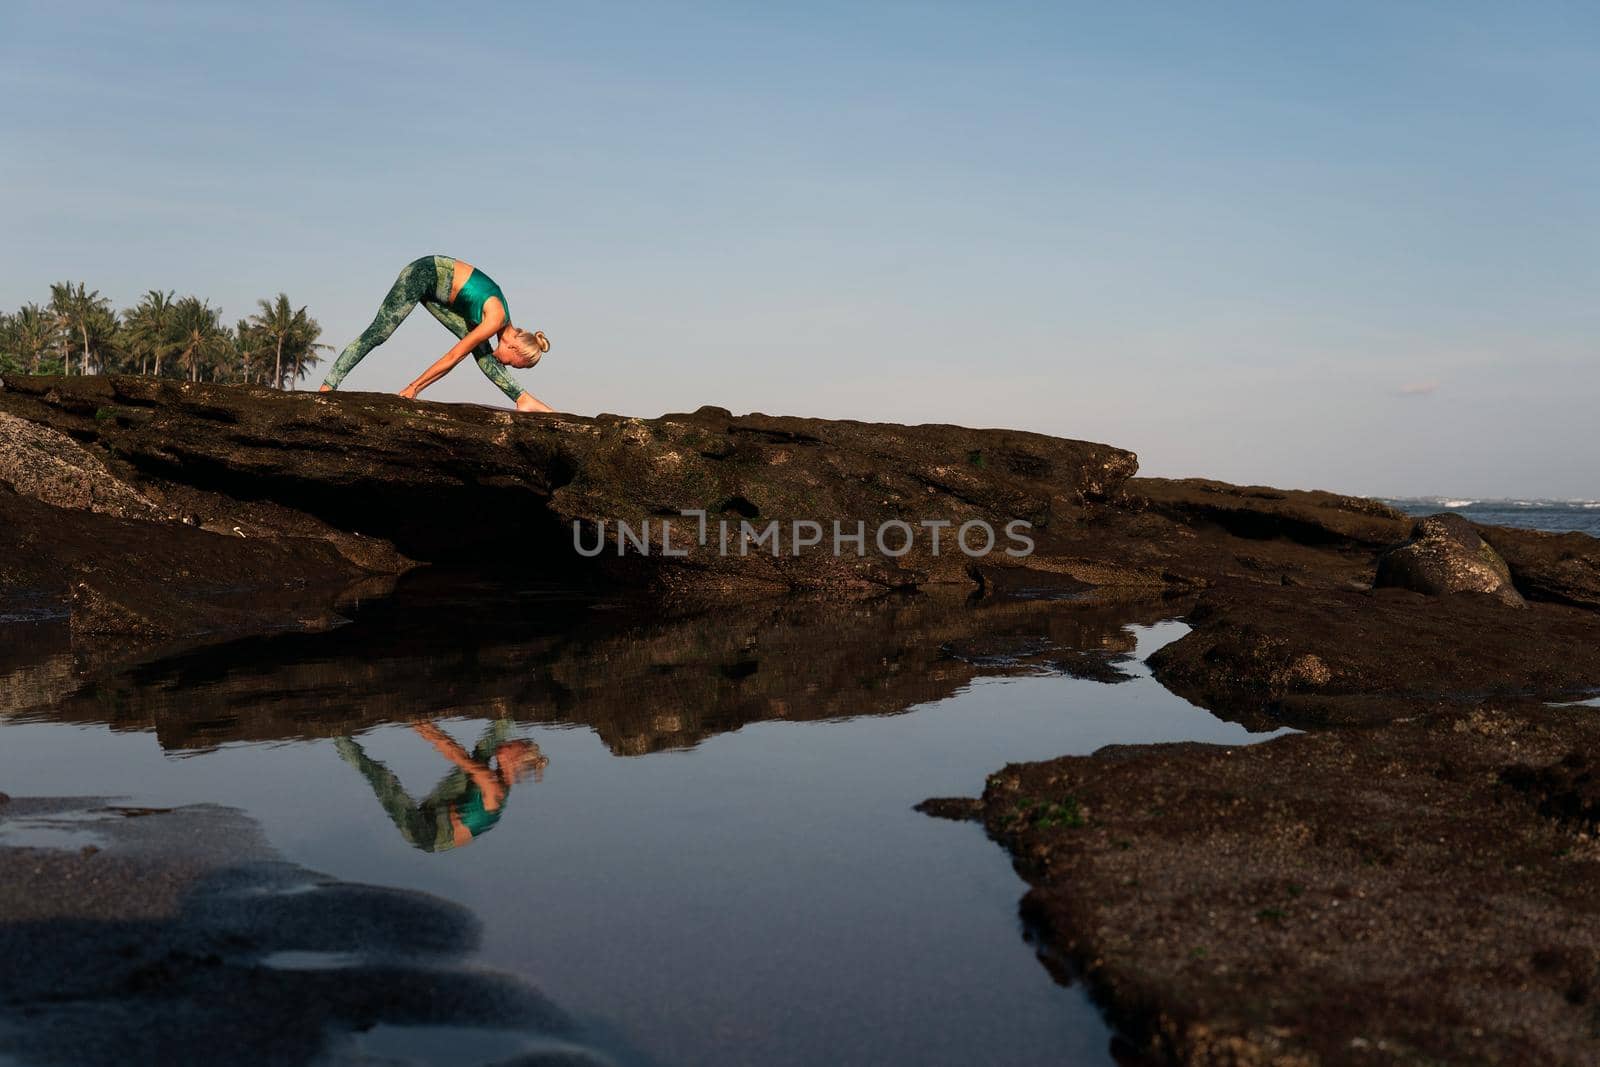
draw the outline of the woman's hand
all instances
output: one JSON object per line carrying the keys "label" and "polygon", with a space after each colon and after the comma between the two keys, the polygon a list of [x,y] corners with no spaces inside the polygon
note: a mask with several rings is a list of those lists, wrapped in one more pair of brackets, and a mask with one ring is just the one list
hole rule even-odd
{"label": "woman's hand", "polygon": [[413,730],[422,737],[430,741],[450,740],[434,723],[428,721],[411,723]]}

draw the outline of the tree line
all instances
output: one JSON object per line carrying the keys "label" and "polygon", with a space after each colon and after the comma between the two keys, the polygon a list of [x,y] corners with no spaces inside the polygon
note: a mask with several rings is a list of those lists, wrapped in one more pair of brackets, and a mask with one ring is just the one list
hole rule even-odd
{"label": "tree line", "polygon": [[258,384],[291,389],[304,379],[330,346],[318,343],[322,328],[303,306],[295,308],[285,293],[258,301],[257,312],[228,326],[220,310],[199,297],[158,290],[147,291],[133,307],[117,312],[110,301],[84,283],[53,283],[47,304],[27,303],[13,314],[0,313],[0,372],[71,375],[122,373],[200,381]]}

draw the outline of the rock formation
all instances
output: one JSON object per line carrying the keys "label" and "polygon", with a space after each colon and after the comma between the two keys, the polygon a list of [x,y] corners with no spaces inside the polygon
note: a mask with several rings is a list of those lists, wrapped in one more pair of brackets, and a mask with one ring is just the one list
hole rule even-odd
{"label": "rock formation", "polygon": [[[1038,548],[1027,563],[1044,573],[1071,569],[1062,548],[1091,505],[1112,496],[1137,468],[1133,453],[1107,446],[1010,431],[938,426],[897,426],[731,414],[714,408],[648,420],[619,417],[529,416],[468,406],[417,403],[371,394],[316,395],[116,377],[59,380],[19,377],[0,390],[0,411],[104,464],[107,483],[147,497],[159,512],[237,538],[327,540],[359,570],[398,572],[411,562],[472,563],[512,584],[551,577],[705,598],[817,589],[860,592],[943,583],[971,584],[981,548],[988,568],[1019,568],[1007,527],[1030,530]],[[80,496],[41,488],[31,494],[61,507],[80,507]]]}
{"label": "rock formation", "polygon": [[[651,419],[523,414],[360,393],[325,395],[119,377],[15,378],[0,383],[0,477],[1,547],[0,612],[74,612],[81,632],[177,635],[250,629],[251,604],[260,603],[261,626],[326,626],[347,587],[423,563],[475,568],[503,586],[554,581],[577,587],[642,590],[680,605],[796,591],[855,596],[941,586],[1122,601],[1229,587],[1370,588],[1380,552],[1404,539],[1412,521],[1380,503],[1330,494],[1135,477],[1135,455],[1111,446],[1012,431],[733,415],[715,408]],[[1486,538],[1502,549],[1515,586],[1529,599],[1586,606],[1600,600],[1600,555],[1593,539],[1495,531]]]}
{"label": "rock formation", "polygon": [[1555,533],[1478,525],[1474,528],[1507,564],[1518,587],[1527,598],[1589,608],[1600,608],[1600,541],[1581,533]]}
{"label": "rock formation", "polygon": [[1315,731],[1244,748],[1198,744],[1119,746],[1088,756],[1009,766],[990,776],[981,802],[941,801],[931,813],[981,818],[1032,885],[1022,912],[1075,978],[1085,981],[1130,1045],[1128,1061],[1193,1065],[1499,1063],[1579,1064],[1593,1061],[1600,966],[1600,900],[1588,755],[1600,744],[1597,716],[1530,709],[1457,709],[1375,729]]}
{"label": "rock formation", "polygon": [[108,471],[103,463],[62,433],[0,411],[0,486],[7,486],[19,494],[64,508],[78,509],[125,518],[157,520],[165,518],[157,507]]}
{"label": "rock formation", "polygon": [[1457,514],[1440,514],[1421,519],[1416,525],[1410,541],[1380,556],[1374,585],[1378,587],[1403,588],[1430,595],[1472,592],[1491,595],[1512,606],[1521,607],[1526,602],[1515,587],[1509,567],[1494,549],[1487,544],[1468,520]]}
{"label": "rock formation", "polygon": [[[814,701],[820,713],[892,713],[1013,663],[1116,682],[1125,639],[1051,639],[1097,602],[1151,601],[1149,619],[1185,614],[1192,631],[1150,658],[1157,679],[1193,702],[1254,726],[1312,729],[1247,750],[1188,745],[1129,748],[1005,769],[982,798],[940,804],[943,814],[980,814],[1035,888],[1028,907],[1051,944],[1085,972],[1126,1033],[1152,1055],[1192,1063],[1414,1062],[1478,1055],[1503,1062],[1577,1062],[1594,1039],[1594,709],[1544,706],[1600,689],[1600,541],[1436,520],[1413,521],[1373,500],[1203,481],[1137,478],[1135,455],[1116,447],[1010,431],[731,415],[715,407],[652,419],[530,415],[364,394],[325,396],[125,378],[15,378],[0,385],[0,615],[5,711],[157,731],[164,745],[191,749],[237,739],[336,735],[395,718],[517,706],[593,727],[617,753],[647,753],[791,711],[783,695],[816,681],[841,702]],[[349,598],[432,575],[446,587],[543,585],[648,594],[646,621],[590,635],[575,611],[537,639],[501,640],[498,613],[472,630],[471,657],[408,660],[401,630],[369,664],[371,611],[346,630],[278,637],[271,653],[235,661],[241,644],[114,661],[123,645],[331,625]],[[232,712],[177,704],[155,683],[207,676]],[[1025,529],[1031,553],[963,552],[959,531]],[[361,677],[370,701],[297,699],[331,689],[317,647],[337,677]],[[983,593],[978,610],[939,614],[927,592]],[[49,630],[62,651],[46,665],[12,655]],[[248,660],[275,672],[283,701],[249,678]],[[712,600],[737,606],[703,627],[691,609]],[[851,621],[851,640],[827,635],[837,620]],[[430,685],[441,662],[453,685]],[[785,591],[808,599],[757,603]]]}

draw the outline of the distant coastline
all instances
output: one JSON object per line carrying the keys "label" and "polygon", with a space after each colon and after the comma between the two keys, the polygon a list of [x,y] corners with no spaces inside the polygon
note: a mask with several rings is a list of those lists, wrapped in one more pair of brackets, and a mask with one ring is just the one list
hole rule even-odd
{"label": "distant coastline", "polygon": [[1381,499],[1409,514],[1424,515],[1446,512],[1458,513],[1475,522],[1556,532],[1580,532],[1600,537],[1600,500],[1559,500],[1532,498],[1510,499],[1472,499],[1457,497],[1401,497]]}

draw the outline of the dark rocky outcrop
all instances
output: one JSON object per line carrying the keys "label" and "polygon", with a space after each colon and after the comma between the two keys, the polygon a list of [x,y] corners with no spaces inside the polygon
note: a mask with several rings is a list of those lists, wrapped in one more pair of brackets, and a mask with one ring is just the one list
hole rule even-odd
{"label": "dark rocky outcrop", "polygon": [[[1290,523],[1277,513],[1292,495],[1268,492],[1257,516],[1254,492],[1134,479],[1125,491],[1193,533],[1175,567],[1203,562],[1208,586],[1186,616],[1192,631],[1148,659],[1157,680],[1199,705],[1255,728],[1292,725],[1313,731],[1248,748],[1199,745],[1116,747],[1081,757],[1008,767],[991,778],[982,800],[940,799],[921,806],[932,816],[982,819],[1032,886],[1023,910],[1064,977],[1082,977],[1136,1049],[1133,1058],[1198,1065],[1475,1062],[1582,1063],[1592,1058],[1600,980],[1600,856],[1594,848],[1600,715],[1592,705],[1545,706],[1600,691],[1600,614],[1591,609],[1594,539],[1488,528],[1442,531],[1454,552],[1479,560],[1501,547],[1511,565],[1470,593],[1419,581],[1430,593],[1374,587],[1347,568],[1377,557],[1410,522],[1325,502]],[[1262,538],[1255,566],[1226,567],[1215,527]],[[1507,594],[1506,569],[1532,604]],[[1322,544],[1318,558],[1293,555],[1310,543]],[[1231,501],[1221,517],[1211,495]]]}
{"label": "dark rocky outcrop", "polygon": [[13,624],[70,616],[73,630],[85,637],[111,635],[147,642],[191,638],[201,635],[285,628],[322,628],[337,620],[333,607],[347,587],[372,576],[321,539],[226,536],[178,522],[126,519],[92,511],[66,511],[0,487],[0,620]]}
{"label": "dark rocky outcrop", "polygon": [[1125,498],[1151,510],[1193,525],[1215,525],[1242,539],[1260,541],[1282,539],[1307,545],[1383,547],[1398,541],[1411,521],[1404,513],[1378,501],[1318,491],[1285,490],[1259,486],[1238,486],[1206,479],[1168,479],[1134,478],[1125,485]]}
{"label": "dark rocky outcrop", "polygon": [[1380,555],[1374,585],[1381,588],[1402,588],[1430,595],[1470,592],[1489,594],[1512,606],[1521,607],[1526,602],[1515,587],[1510,569],[1502,558],[1479,534],[1470,522],[1457,514],[1440,514],[1421,519],[1415,527],[1410,541]]}
{"label": "dark rocky outcrop", "polygon": [[1099,507],[1074,531],[1076,552],[1095,566],[1081,569],[1084,580],[1093,582],[1105,571],[1138,569],[1159,576],[1159,584],[1197,589],[1231,581],[1305,585],[1370,585],[1376,552],[1402,541],[1413,521],[1379,502],[1321,492],[1233,486],[1203,479],[1132,478],[1109,506]]}
{"label": "dark rocky outcrop", "polygon": [[1187,617],[1192,632],[1150,656],[1149,665],[1163,685],[1222,716],[1256,725],[1343,725],[1392,719],[1447,704],[1475,701],[1491,694],[1510,699],[1551,699],[1588,694],[1600,688],[1600,614],[1546,603],[1515,611],[1488,595],[1465,593],[1439,599],[1400,589],[1278,588],[1236,584],[1207,591]]}
{"label": "dark rocky outcrop", "polygon": [[[1193,630],[1149,661],[1164,685],[1231,720],[1315,729],[1249,750],[1162,745],[1009,769],[990,782],[981,813],[1035,887],[1029,909],[1147,1051],[1186,1063],[1428,1062],[1477,1056],[1497,1062],[1580,1062],[1596,996],[1593,709],[1536,707],[1600,687],[1600,542],[1583,536],[1443,525],[1394,555],[1415,524],[1383,504],[1331,494],[1136,477],[1132,452],[1012,431],[739,416],[714,408],[650,419],[520,414],[362,394],[323,396],[120,378],[16,379],[0,389],[0,615],[77,632],[71,651],[0,676],[9,712],[157,731],[164,745],[191,749],[230,740],[341,734],[398,718],[528,707],[552,721],[588,723],[620,754],[676,747],[761,718],[895,712],[993,672],[1041,669],[1117,682],[1127,635],[1069,633],[1086,602],[1153,601],[1152,618],[1186,609]],[[500,593],[522,585],[649,592],[651,615],[600,634],[568,615],[554,632],[499,640],[486,617],[456,662],[411,655],[401,630],[375,660],[359,628],[275,635],[243,658],[237,645],[85,666],[84,659],[132,633],[151,643],[197,633],[328,626],[344,590],[393,580],[420,561],[451,583],[464,563]],[[967,522],[1027,523],[1036,550],[1025,558],[951,552],[949,532]],[[953,620],[932,608],[938,591],[986,593],[977,611]],[[899,521],[918,536],[903,556],[875,545],[875,529]],[[865,527],[863,553],[831,551],[832,521]],[[162,696],[199,676],[219,700],[208,708]],[[794,522],[821,523],[821,543],[793,551]],[[702,627],[691,610],[710,600],[740,605]],[[814,682],[826,694],[799,712],[785,697]],[[944,553],[933,553],[921,521],[943,520]],[[777,522],[784,542],[737,546]],[[327,697],[355,677],[367,699]],[[936,805],[943,815],[972,816],[972,801]],[[806,601],[759,602],[773,592],[804,592]],[[652,551],[626,550],[622,522]],[[681,556],[661,552],[665,519]],[[283,700],[249,673],[269,670]],[[707,542],[682,512],[705,514]]]}
{"label": "dark rocky outcrop", "polygon": [[[107,537],[101,556],[173,595],[150,612],[110,574],[76,596],[83,632],[195,632],[219,625],[217,618],[183,609],[227,587],[304,588],[307,604],[289,615],[328,618],[340,587],[376,574],[397,574],[420,562],[477,566],[505,585],[555,580],[573,586],[638,589],[680,604],[798,591],[857,596],[947,584],[993,592],[1128,600],[1238,583],[1318,589],[1370,586],[1380,551],[1403,541],[1411,522],[1384,505],[1356,498],[1191,480],[1134,478],[1134,454],[1114,447],[1011,431],[732,415],[715,408],[657,418],[541,416],[369,394],[319,395],[119,377],[13,378],[0,387],[0,478],[18,492],[0,501],[35,533],[37,574],[0,581],[0,612],[48,600],[67,610],[84,557],[48,547],[88,536]],[[1530,599],[1587,604],[1597,555],[1593,541],[1549,543],[1506,536],[1512,573]],[[257,548],[201,551],[189,568],[172,565],[181,526]],[[996,532],[990,553],[972,557],[955,543],[969,521]],[[303,568],[292,559],[319,544],[333,551],[332,566]],[[1009,524],[1025,524],[1031,555],[1007,555]],[[61,509],[53,522],[22,514],[29,499]],[[268,544],[285,553],[272,578],[260,548]],[[864,544],[833,540],[835,521],[844,537],[863,530]],[[132,523],[107,534],[101,517]],[[977,526],[968,547],[987,541]]]}
{"label": "dark rocky outcrop", "polygon": [[[1138,1053],[1155,1062],[1214,1065],[1482,1063],[1575,1064],[1593,1062],[1600,979],[1600,853],[1583,817],[1593,820],[1594,787],[1569,754],[1600,748],[1600,718],[1590,709],[1475,709],[1373,729],[1305,733],[1246,748],[1188,744],[1116,747],[1088,756],[1010,766],[991,776],[978,812],[1032,886],[1023,910],[1056,955],[1085,980]],[[970,802],[945,801],[927,809],[947,817],[971,814]]]}
{"label": "dark rocky outcrop", "polygon": [[1475,530],[1507,564],[1517,586],[1527,598],[1600,610],[1600,541],[1581,533],[1553,533],[1476,524]]}
{"label": "dark rocky outcrop", "polygon": [[125,518],[157,520],[168,518],[159,508],[110,472],[103,463],[64,434],[0,411],[0,485],[22,495],[64,508],[78,509]]}
{"label": "dark rocky outcrop", "polygon": [[[715,408],[657,418],[538,416],[366,394],[316,395],[116,377],[57,380],[19,377],[0,390],[0,411],[70,443],[162,513],[245,538],[311,537],[326,540],[365,570],[399,570],[410,560],[458,564],[476,559],[508,583],[551,577],[711,598],[797,590],[865,591],[943,583],[971,584],[974,561],[957,543],[963,523],[984,523],[996,533],[991,567],[1015,566],[1007,524],[1031,523],[1039,549],[1029,563],[1044,574],[1070,568],[1065,536],[1094,502],[1112,496],[1137,466],[1133,454],[1113,447],[1012,431],[939,426],[903,426],[730,414]],[[575,532],[605,549],[590,560],[575,550]],[[846,537],[864,530],[865,539],[834,552],[833,522]],[[61,506],[80,507],[78,498],[57,492],[43,495]],[[988,538],[976,526],[966,544],[977,550]],[[943,524],[939,551],[924,520]],[[672,521],[670,547],[662,542],[665,521]],[[775,522],[779,540],[761,539]]]}

